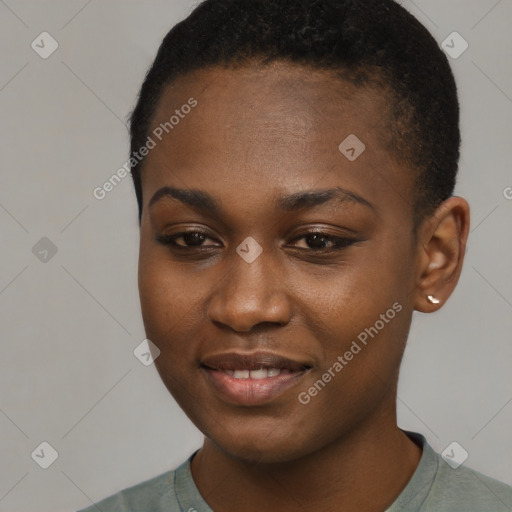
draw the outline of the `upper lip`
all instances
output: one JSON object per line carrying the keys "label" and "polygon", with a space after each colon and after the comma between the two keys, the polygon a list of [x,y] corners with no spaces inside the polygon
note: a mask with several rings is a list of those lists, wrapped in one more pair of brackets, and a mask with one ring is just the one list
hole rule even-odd
{"label": "upper lip", "polygon": [[311,363],[298,361],[284,355],[268,352],[259,351],[250,353],[232,352],[228,352],[207,356],[201,359],[201,366],[211,369],[223,371],[228,370],[253,370],[274,368],[279,369],[286,369],[292,371],[300,371],[308,369],[312,367]]}

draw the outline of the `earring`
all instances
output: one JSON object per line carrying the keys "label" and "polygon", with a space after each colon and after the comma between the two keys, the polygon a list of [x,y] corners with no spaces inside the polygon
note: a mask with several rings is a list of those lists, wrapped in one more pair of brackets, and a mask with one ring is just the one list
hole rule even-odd
{"label": "earring", "polygon": [[427,298],[428,301],[432,304],[439,304],[441,300],[432,295],[428,295]]}

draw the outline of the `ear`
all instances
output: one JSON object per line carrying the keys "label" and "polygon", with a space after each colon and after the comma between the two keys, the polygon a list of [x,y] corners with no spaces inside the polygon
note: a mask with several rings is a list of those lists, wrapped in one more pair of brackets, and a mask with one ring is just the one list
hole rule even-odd
{"label": "ear", "polygon": [[[466,200],[460,197],[451,197],[440,205],[432,215],[422,223],[418,230],[418,265],[415,295],[415,309],[422,312],[430,312],[438,310],[447,300],[452,293],[459,279],[463,264],[470,221],[470,209]],[[433,301],[429,300],[428,296],[433,297]]]}

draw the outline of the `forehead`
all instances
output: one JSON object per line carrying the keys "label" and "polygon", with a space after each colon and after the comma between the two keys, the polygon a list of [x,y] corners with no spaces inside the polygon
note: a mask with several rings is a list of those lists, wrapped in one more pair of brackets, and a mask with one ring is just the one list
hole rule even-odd
{"label": "forehead", "polygon": [[[153,117],[150,133],[157,145],[147,157],[143,174],[145,205],[155,190],[171,181],[180,186],[196,187],[200,183],[219,195],[226,195],[230,189],[250,191],[256,196],[280,189],[293,192],[317,185],[321,186],[333,184],[372,196],[393,195],[404,200],[410,193],[410,173],[402,168],[387,149],[390,117],[388,96],[381,88],[367,86],[357,87],[339,78],[332,71],[314,70],[283,62],[275,62],[270,65],[232,69],[213,68],[196,71],[176,80],[164,90]],[[347,158],[354,143],[356,154],[364,150],[354,161]],[[180,109],[192,99],[198,103],[194,109]],[[162,135],[160,140],[154,136],[155,130]]]}

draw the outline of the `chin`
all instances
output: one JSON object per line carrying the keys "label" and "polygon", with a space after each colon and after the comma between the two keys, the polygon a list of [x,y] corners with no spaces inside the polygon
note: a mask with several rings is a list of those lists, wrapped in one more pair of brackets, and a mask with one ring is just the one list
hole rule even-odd
{"label": "chin", "polygon": [[201,429],[212,443],[220,450],[231,458],[251,464],[271,464],[291,462],[307,455],[317,449],[312,443],[298,435],[299,430],[287,428],[286,431],[279,432],[277,428],[270,429],[266,428],[257,429],[253,427],[242,428],[235,424],[230,428],[226,428],[219,432],[218,425],[211,429]]}
{"label": "chin", "polygon": [[212,441],[228,456],[248,464],[255,464],[259,465],[283,463],[290,462],[300,458],[303,454],[298,453],[297,446],[287,447],[283,447],[283,445],[278,443],[274,444],[266,444],[262,446],[260,440],[253,442],[249,442],[246,438],[237,443],[230,442],[222,445],[214,440]]}

